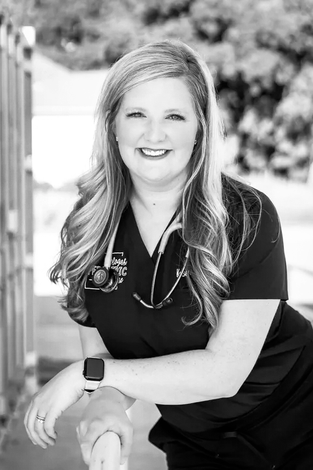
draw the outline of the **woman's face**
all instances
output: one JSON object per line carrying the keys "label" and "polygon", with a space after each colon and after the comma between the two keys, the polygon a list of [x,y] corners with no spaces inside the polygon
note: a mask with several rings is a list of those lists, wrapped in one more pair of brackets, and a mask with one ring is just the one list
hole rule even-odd
{"label": "woman's face", "polygon": [[184,81],[179,78],[159,78],[139,85],[126,93],[123,98],[115,123],[115,130],[118,141],[119,150],[122,158],[129,171],[134,184],[143,182],[148,183],[150,187],[169,187],[183,184],[186,180],[188,169],[188,164],[194,147],[198,125],[192,97]]}

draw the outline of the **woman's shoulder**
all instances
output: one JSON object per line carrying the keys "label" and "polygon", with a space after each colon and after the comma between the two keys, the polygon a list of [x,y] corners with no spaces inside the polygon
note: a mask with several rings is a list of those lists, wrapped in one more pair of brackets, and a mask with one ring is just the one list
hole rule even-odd
{"label": "woman's shoulder", "polygon": [[223,175],[223,197],[225,205],[230,216],[236,214],[236,216],[243,213],[244,207],[250,215],[254,215],[259,217],[264,214],[272,218],[277,218],[277,211],[274,204],[268,196],[260,190],[241,180],[229,176]]}
{"label": "woman's shoulder", "polygon": [[228,216],[227,234],[235,259],[245,249],[253,244],[254,246],[259,248],[259,242],[263,248],[272,243],[280,234],[280,221],[275,207],[272,201],[266,194],[242,181],[227,177],[224,181],[223,186],[223,196]]}

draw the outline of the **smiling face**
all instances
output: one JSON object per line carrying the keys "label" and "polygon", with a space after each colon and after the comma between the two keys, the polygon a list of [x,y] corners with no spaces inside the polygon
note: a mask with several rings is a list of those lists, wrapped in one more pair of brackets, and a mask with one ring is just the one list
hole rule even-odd
{"label": "smiling face", "polygon": [[198,124],[192,97],[184,81],[179,78],[159,78],[136,86],[125,94],[115,121],[115,132],[118,139],[119,150],[123,161],[128,168],[134,184],[144,182],[155,187],[170,187],[174,185],[183,185],[186,180],[188,169],[188,164],[194,147]]}

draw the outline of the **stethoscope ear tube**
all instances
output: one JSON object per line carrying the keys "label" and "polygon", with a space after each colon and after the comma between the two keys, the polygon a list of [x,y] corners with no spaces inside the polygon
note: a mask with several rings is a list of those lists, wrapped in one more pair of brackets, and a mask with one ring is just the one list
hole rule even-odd
{"label": "stethoscope ear tube", "polygon": [[144,301],[143,300],[139,294],[135,292],[132,293],[134,294],[132,294],[134,298],[147,308],[153,309],[157,309],[158,310],[164,307],[168,306],[173,303],[173,300],[170,296],[159,303],[154,305],[154,306],[149,304]]}
{"label": "stethoscope ear tube", "polygon": [[[173,232],[181,228],[180,216],[179,214],[165,232],[162,237],[158,251],[158,257],[155,266],[152,280],[150,298],[150,304],[145,302],[138,293],[134,292],[133,297],[139,302],[147,308],[154,309],[161,309],[173,303],[173,299],[170,297],[184,274],[186,269],[189,256],[189,247],[187,250],[185,257],[184,263],[179,275],[171,289],[161,302],[155,303],[154,298],[155,287],[158,269],[161,257],[164,253],[169,237]],[[103,267],[97,267],[92,276],[92,283],[104,293],[110,293],[116,289],[119,280],[117,272],[111,268],[111,265],[113,253],[113,248],[118,228],[118,223],[108,245]]]}

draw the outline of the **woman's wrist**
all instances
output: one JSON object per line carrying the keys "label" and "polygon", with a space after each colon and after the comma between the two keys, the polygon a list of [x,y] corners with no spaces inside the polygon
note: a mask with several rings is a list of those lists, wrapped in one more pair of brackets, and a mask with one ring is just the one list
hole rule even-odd
{"label": "woman's wrist", "polygon": [[103,387],[99,388],[96,391],[90,394],[90,398],[93,399],[97,399],[102,400],[100,399],[107,400],[112,400],[118,402],[123,402],[124,400],[124,395],[119,391],[118,390],[108,386]]}
{"label": "woman's wrist", "polygon": [[119,390],[117,380],[118,376],[115,372],[114,366],[119,362],[112,358],[105,358],[104,361],[105,365],[104,370],[104,379],[100,382],[98,390],[99,392],[104,391],[103,397],[110,400],[111,399],[116,402],[120,402],[124,409],[124,410],[128,410],[134,403],[137,400],[128,396]]}
{"label": "woman's wrist", "polygon": [[134,400],[133,400],[128,397],[126,397],[122,392],[112,387],[106,386],[98,389],[90,395],[90,400],[95,400],[100,401],[102,400],[106,402],[109,401],[117,403],[121,405],[125,411],[133,404]]}
{"label": "woman's wrist", "polygon": [[83,375],[84,360],[80,360],[70,365],[69,367],[74,374],[75,374],[75,380],[77,377],[77,382],[79,387],[83,390],[85,389],[85,379]]}

